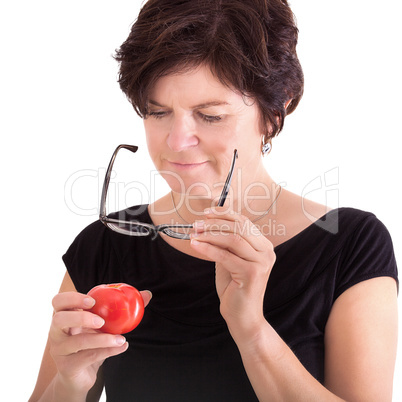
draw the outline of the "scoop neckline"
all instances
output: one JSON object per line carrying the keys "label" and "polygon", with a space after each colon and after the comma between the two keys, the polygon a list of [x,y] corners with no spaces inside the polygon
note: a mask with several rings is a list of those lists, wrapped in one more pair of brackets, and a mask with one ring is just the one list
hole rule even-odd
{"label": "scoop neckline", "polygon": [[[311,228],[316,227],[320,227],[315,224],[319,221],[325,220],[330,215],[340,210],[342,208],[336,208],[332,209],[324,214],[316,220],[296,234],[290,238],[279,244],[274,247],[275,253],[279,249],[298,238],[306,232],[311,230]],[[156,239],[163,247],[171,251],[187,258],[210,264],[214,264],[213,261],[206,260],[198,258],[177,249],[164,240],[162,236],[158,235]],[[145,208],[145,216],[150,224],[155,225],[149,213],[148,209],[150,204],[147,204],[147,208]]]}

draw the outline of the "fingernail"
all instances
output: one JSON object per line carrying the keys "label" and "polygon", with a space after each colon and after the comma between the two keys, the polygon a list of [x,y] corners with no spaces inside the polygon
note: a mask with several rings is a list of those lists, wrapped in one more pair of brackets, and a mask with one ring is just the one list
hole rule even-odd
{"label": "fingernail", "polygon": [[115,339],[115,343],[120,346],[124,344],[126,341],[125,337],[124,337],[120,335],[118,336],[116,336]]}
{"label": "fingernail", "polygon": [[204,214],[208,214],[212,213],[212,210],[209,208],[208,208],[204,210]]}
{"label": "fingernail", "polygon": [[196,245],[200,244],[200,242],[193,238],[191,240],[191,244]]}
{"label": "fingernail", "polygon": [[203,228],[205,223],[204,222],[203,220],[196,220],[194,223],[194,227],[195,229],[199,229]]}
{"label": "fingernail", "polygon": [[96,301],[92,298],[88,297],[86,297],[83,301],[84,306],[90,308],[94,306],[95,302]]}
{"label": "fingernail", "polygon": [[105,324],[105,320],[102,318],[98,316],[95,316],[93,320],[95,327],[101,328],[99,327],[101,327]]}

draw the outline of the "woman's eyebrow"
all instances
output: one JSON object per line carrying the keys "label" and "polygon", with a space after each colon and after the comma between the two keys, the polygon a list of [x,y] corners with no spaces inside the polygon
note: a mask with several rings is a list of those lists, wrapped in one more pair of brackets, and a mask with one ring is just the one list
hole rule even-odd
{"label": "woman's eyebrow", "polygon": [[194,109],[204,109],[210,107],[216,106],[229,105],[229,103],[225,101],[209,101],[204,103],[192,106],[191,108]]}
{"label": "woman's eyebrow", "polygon": [[148,99],[148,103],[155,106],[162,107],[164,106],[155,101],[150,99],[149,101]]}
{"label": "woman's eyebrow", "polygon": [[[212,101],[208,101],[204,103],[199,104],[189,107],[192,109],[202,109],[215,106],[230,105],[229,103],[225,101],[213,100]],[[158,102],[154,100],[151,99],[147,102],[150,104],[159,107],[164,107],[163,105]]]}

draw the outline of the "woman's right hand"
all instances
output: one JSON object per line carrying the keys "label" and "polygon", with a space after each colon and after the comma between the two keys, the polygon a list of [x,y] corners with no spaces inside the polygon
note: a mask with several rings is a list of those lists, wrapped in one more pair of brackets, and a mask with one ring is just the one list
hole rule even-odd
{"label": "woman's right hand", "polygon": [[[128,344],[123,336],[103,333],[97,330],[105,323],[102,318],[88,311],[95,304],[95,300],[87,295],[75,292],[66,292],[55,295],[53,302],[54,314],[49,334],[50,353],[57,367],[57,380],[62,383],[64,389],[74,394],[86,394],[95,383],[98,369],[106,358],[120,354],[127,350]],[[141,291],[146,306],[151,298],[150,292]]]}

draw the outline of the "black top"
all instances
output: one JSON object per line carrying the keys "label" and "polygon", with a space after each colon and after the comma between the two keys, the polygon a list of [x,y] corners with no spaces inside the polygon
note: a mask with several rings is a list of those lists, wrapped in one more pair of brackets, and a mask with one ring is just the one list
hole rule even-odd
{"label": "black top", "polygon": [[[257,399],[247,377],[237,348],[219,311],[219,300],[215,291],[214,263],[192,257],[173,248],[160,237],[130,237],[113,232],[97,220],[80,233],[63,257],[65,264],[77,290],[86,294],[93,286],[103,283],[127,282],[140,290],[147,289],[152,291],[153,297],[139,326],[126,336],[130,346],[128,350],[121,355],[107,359],[104,364],[105,384],[108,401],[122,402],[127,401],[220,401],[252,401]],[[265,317],[312,375],[322,383],[324,378],[324,336],[325,326],[334,301],[344,291],[358,282],[381,276],[389,276],[397,279],[397,268],[391,239],[386,228],[373,214],[350,208],[335,209],[292,238],[275,248],[276,260],[268,282],[264,304]],[[146,205],[130,209],[130,217],[136,209],[139,221],[152,223]]]}

